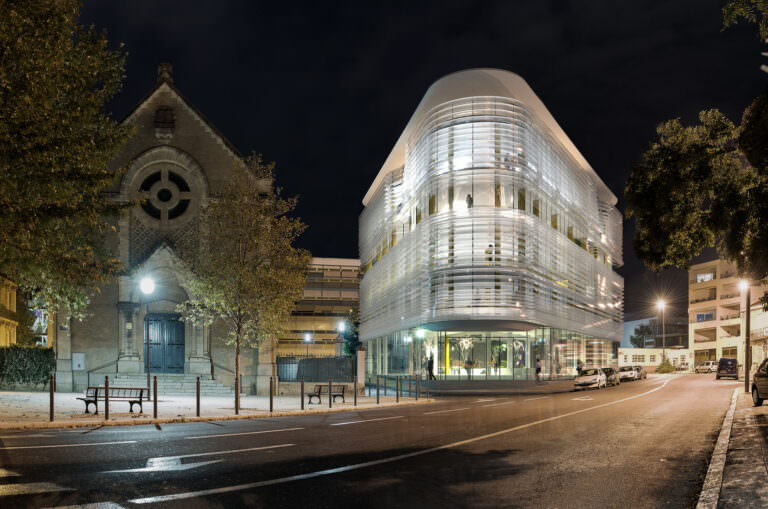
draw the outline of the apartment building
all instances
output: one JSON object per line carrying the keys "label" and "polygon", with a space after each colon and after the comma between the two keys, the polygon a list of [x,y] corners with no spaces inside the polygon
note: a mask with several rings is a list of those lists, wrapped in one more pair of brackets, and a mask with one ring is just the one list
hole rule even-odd
{"label": "apartment building", "polygon": [[[708,360],[715,360],[725,357],[737,358],[742,367],[744,360],[744,327],[746,304],[746,292],[740,291],[739,284],[744,278],[740,278],[734,265],[724,260],[716,260],[694,265],[689,269],[689,343],[690,355],[696,363]],[[758,281],[749,281],[751,297],[750,307],[752,356],[753,368],[768,355],[766,340],[768,336],[768,313],[763,312],[760,298],[766,289]]]}

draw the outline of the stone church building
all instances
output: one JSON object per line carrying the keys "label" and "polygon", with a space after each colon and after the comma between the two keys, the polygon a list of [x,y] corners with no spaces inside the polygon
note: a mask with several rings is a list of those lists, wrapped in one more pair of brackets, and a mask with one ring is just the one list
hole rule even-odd
{"label": "stone church building", "polygon": [[[106,240],[125,265],[127,275],[101,289],[101,293],[93,297],[86,320],[80,321],[55,316],[53,344],[57,359],[57,391],[80,391],[89,385],[103,384],[106,374],[115,385],[146,385],[147,337],[149,341],[152,374],[158,376],[160,387],[181,388],[200,376],[208,393],[231,393],[234,380],[234,347],[225,345],[214,327],[198,327],[181,321],[175,307],[186,299],[176,250],[184,243],[196,242],[201,234],[199,218],[201,207],[223,187],[233,173],[244,169],[241,155],[174,86],[170,64],[160,64],[157,85],[123,121],[135,127],[135,133],[111,164],[114,169],[127,168],[109,191],[112,198],[121,202],[145,200],[119,219],[116,232]],[[250,394],[256,387],[259,350],[245,348],[241,355],[243,392]],[[264,376],[269,377],[273,369],[270,350],[262,348]],[[139,282],[144,278],[151,278],[155,284],[152,293],[143,293]]]}

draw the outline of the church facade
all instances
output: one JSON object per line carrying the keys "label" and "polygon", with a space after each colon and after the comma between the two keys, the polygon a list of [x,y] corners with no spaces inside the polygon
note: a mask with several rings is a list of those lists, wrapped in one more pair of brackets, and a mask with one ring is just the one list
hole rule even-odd
{"label": "church facade", "polygon": [[[57,356],[56,378],[58,391],[80,391],[89,385],[103,384],[105,375],[136,377],[146,373],[149,356],[152,375],[171,377],[185,375],[210,379],[213,374],[220,384],[231,387],[234,380],[234,348],[222,342],[223,333],[212,327],[194,326],[181,320],[176,307],[187,298],[177,251],[186,244],[197,242],[201,235],[200,212],[211,196],[216,196],[234,172],[245,171],[241,155],[174,86],[170,64],[160,64],[157,85],[123,121],[136,129],[134,134],[111,164],[112,169],[126,168],[109,191],[111,198],[123,203],[139,202],[117,221],[116,231],[107,238],[108,246],[124,264],[126,274],[93,296],[86,320],[71,320],[60,315],[53,317],[53,346]],[[272,375],[273,365],[269,348],[256,349],[243,349],[241,357],[243,393],[256,388],[260,353],[265,377]],[[145,277],[155,282],[152,291],[139,287]]]}

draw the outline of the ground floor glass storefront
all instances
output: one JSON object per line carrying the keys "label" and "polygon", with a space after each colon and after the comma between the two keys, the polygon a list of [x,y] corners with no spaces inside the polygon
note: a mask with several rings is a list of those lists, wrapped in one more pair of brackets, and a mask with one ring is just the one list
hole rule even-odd
{"label": "ground floor glass storefront", "polygon": [[546,328],[536,328],[528,331],[434,331],[422,329],[409,329],[383,337],[365,341],[366,351],[366,372],[375,375],[426,375],[429,358],[433,359],[433,371],[438,380],[535,380],[535,368],[537,360],[542,361],[542,378],[549,379],[575,376],[579,360],[585,366],[612,366],[617,364],[618,342],[560,329]]}

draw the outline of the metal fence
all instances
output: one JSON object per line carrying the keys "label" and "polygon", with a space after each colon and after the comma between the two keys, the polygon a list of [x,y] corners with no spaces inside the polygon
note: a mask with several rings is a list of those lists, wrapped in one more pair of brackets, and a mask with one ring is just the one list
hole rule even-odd
{"label": "metal fence", "polygon": [[305,382],[327,382],[329,378],[339,382],[352,382],[355,375],[355,368],[354,357],[350,356],[330,357],[312,357],[284,356],[276,358],[278,377],[280,381],[289,382],[299,381],[303,376]]}

